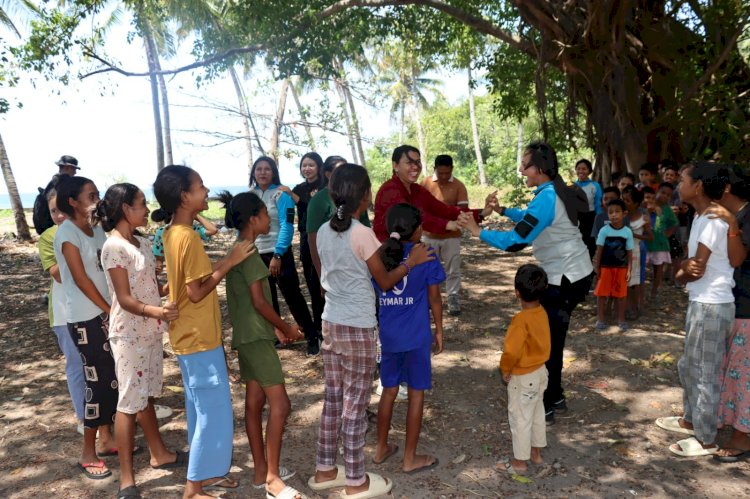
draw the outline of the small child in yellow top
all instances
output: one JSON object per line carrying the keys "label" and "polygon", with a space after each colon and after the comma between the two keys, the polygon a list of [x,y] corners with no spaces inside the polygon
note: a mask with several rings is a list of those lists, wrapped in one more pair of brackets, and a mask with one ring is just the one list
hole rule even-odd
{"label": "small child in yellow top", "polygon": [[500,362],[503,380],[508,386],[508,406],[509,422],[512,434],[513,456],[509,463],[498,464],[501,468],[515,474],[523,474],[527,472],[529,458],[535,464],[543,464],[541,449],[546,446],[546,428],[543,395],[548,383],[548,372],[544,364],[549,358],[551,349],[549,324],[547,315],[539,300],[548,283],[547,275],[541,267],[527,263],[519,268],[515,277],[515,293],[521,303],[522,310],[514,316],[506,333],[503,353]]}

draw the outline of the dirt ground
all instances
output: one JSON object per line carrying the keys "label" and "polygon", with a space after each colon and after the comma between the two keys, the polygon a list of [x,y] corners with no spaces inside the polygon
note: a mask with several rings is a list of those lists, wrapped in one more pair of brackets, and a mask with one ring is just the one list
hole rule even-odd
{"label": "dirt ground", "polygon": [[[439,468],[416,475],[401,474],[398,457],[378,466],[370,463],[375,441],[374,426],[367,436],[368,469],[394,480],[393,496],[406,498],[523,497],[750,497],[749,463],[719,464],[710,458],[682,459],[672,456],[666,447],[680,438],[653,425],[656,417],[680,413],[682,395],[675,365],[683,346],[686,293],[665,285],[662,299],[626,332],[594,330],[594,303],[592,298],[575,312],[567,343],[563,376],[570,410],[547,430],[546,466],[533,468],[528,480],[520,481],[505,472],[494,471],[497,461],[512,454],[505,392],[497,368],[505,327],[518,308],[512,292],[512,278],[517,266],[532,259],[528,250],[518,254],[502,253],[475,241],[464,240],[463,314],[457,319],[446,315],[445,352],[434,358],[434,388],[426,398],[420,449],[440,457]],[[114,476],[100,481],[86,480],[74,467],[81,444],[66,387],[63,360],[48,324],[43,300],[47,287],[34,246],[3,240],[0,246],[0,498],[56,497],[73,498],[113,497],[119,487],[117,458],[106,458]],[[314,468],[317,426],[322,407],[323,377],[321,359],[304,357],[304,345],[280,351],[293,408],[285,433],[282,463],[298,472],[288,483],[311,497],[318,497],[305,485]],[[173,416],[160,422],[163,437],[171,448],[186,448],[186,424],[179,371],[175,358],[166,358],[164,392],[158,403],[174,408]],[[240,488],[223,495],[228,498],[263,496],[251,487],[253,467],[243,423],[244,388],[237,383],[232,387],[235,419],[233,475],[241,481]],[[135,456],[138,487],[145,498],[180,497],[185,480],[185,471],[152,471],[145,452]],[[392,439],[403,448],[406,403],[399,402],[395,411]],[[211,246],[211,256],[218,257],[230,243],[229,236],[218,236]],[[220,291],[227,341],[231,334],[222,287]],[[369,408],[376,409],[378,398],[374,393]]]}

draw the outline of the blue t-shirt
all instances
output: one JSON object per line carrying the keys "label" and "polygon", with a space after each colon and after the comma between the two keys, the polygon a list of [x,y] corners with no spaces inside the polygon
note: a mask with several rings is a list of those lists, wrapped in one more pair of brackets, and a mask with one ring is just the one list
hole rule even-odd
{"label": "blue t-shirt", "polygon": [[629,227],[624,226],[617,230],[607,223],[600,231],[597,238],[596,245],[603,247],[600,263],[602,267],[628,267],[627,251],[632,251],[634,247],[634,240],[632,231]]}
{"label": "blue t-shirt", "polygon": [[[400,281],[391,289],[383,293],[373,278],[373,284],[379,300],[379,329],[382,351],[392,353],[409,351],[432,344],[432,338],[428,292],[428,286],[442,283],[447,278],[438,258],[424,263],[416,266]],[[406,242],[404,246],[404,261],[408,256],[413,244]]]}

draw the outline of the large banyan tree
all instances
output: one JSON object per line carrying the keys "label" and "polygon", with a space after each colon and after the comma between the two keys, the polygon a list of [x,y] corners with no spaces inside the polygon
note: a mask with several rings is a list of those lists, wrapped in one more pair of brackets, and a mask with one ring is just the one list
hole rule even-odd
{"label": "large banyan tree", "polygon": [[[641,163],[669,158],[679,161],[700,157],[745,163],[750,155],[750,75],[741,51],[747,32],[750,0],[698,0],[680,1],[638,0],[510,0],[506,2],[479,0],[255,0],[188,2],[157,0],[129,1],[124,4],[148,3],[168,21],[170,16],[195,16],[194,64],[160,71],[165,74],[205,67],[211,75],[237,57],[258,54],[282,76],[297,75],[310,78],[333,73],[333,60],[362,56],[367,49],[393,37],[407,38],[421,56],[449,62],[456,49],[476,53],[475,64],[486,69],[496,97],[499,116],[521,118],[535,107],[541,118],[545,137],[554,143],[582,137],[594,151],[604,179],[614,170],[636,170]],[[26,48],[32,59],[46,59],[45,51],[34,50],[43,44],[47,53],[55,53],[48,32],[65,41],[65,29],[73,40],[76,22],[61,22],[62,17],[49,15]],[[107,59],[94,39],[82,39],[76,44],[99,66],[85,75],[114,71],[125,75],[150,74],[119,67]],[[67,2],[68,16],[81,19],[102,8],[105,2],[94,0]],[[49,27],[55,22],[65,27],[58,31]]]}

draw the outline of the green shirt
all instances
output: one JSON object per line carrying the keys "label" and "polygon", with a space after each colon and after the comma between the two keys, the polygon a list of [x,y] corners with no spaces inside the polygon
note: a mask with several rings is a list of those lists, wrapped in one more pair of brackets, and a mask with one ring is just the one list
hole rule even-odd
{"label": "green shirt", "polygon": [[[42,233],[38,242],[38,250],[43,269],[46,272],[57,263],[54,250],[54,240],[58,227],[57,225],[53,225]],[[48,294],[48,315],[51,327],[54,326],[53,303],[53,295],[52,290],[56,281],[52,277]]]}
{"label": "green shirt", "polygon": [[262,280],[263,294],[266,301],[270,304],[272,300],[270,286],[268,281],[269,271],[257,250],[242,262],[231,269],[227,275],[226,282],[226,293],[230,319],[233,327],[232,348],[236,348],[240,345],[260,340],[272,340],[276,339],[273,325],[266,320],[256,309],[253,304],[250,292],[250,285],[257,281]]}
{"label": "green shirt", "polygon": [[655,222],[653,225],[653,241],[646,241],[647,252],[651,252],[670,251],[670,247],[668,238],[665,234],[666,231],[673,228],[678,227],[679,223],[676,216],[669,205],[662,206],[661,215],[656,216]]}
{"label": "green shirt", "polygon": [[[307,216],[306,231],[308,234],[317,233],[321,226],[330,220],[335,210],[335,206],[330,196],[328,187],[325,187],[316,193],[311,199],[307,208]],[[360,223],[368,227],[371,227],[367,211],[364,211],[359,218]]]}

